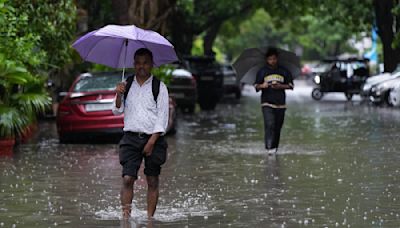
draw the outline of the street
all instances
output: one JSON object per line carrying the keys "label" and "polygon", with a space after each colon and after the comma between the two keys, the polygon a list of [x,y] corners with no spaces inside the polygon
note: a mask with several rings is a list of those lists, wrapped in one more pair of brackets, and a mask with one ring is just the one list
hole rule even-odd
{"label": "street", "polygon": [[[264,148],[263,137],[263,120],[258,96],[252,87],[245,87],[242,99],[238,102],[233,98],[225,98],[215,111],[205,112],[198,111],[192,115],[178,114],[177,135],[167,137],[169,145],[169,157],[161,172],[160,183],[160,197],[153,227],[376,227],[400,227],[400,195],[399,162],[400,110],[395,108],[377,108],[360,102],[358,95],[349,103],[343,94],[329,94],[318,102],[311,99],[311,87],[304,81],[295,81],[295,90],[287,92],[288,105],[278,155],[268,157]],[[55,124],[51,119],[39,123],[39,130],[31,141],[16,148],[14,157],[0,157],[0,227],[121,227],[119,194],[121,183],[121,169],[118,159],[117,144],[59,144]],[[146,227],[146,185],[142,166],[139,180],[135,182],[134,209],[128,227]]]}

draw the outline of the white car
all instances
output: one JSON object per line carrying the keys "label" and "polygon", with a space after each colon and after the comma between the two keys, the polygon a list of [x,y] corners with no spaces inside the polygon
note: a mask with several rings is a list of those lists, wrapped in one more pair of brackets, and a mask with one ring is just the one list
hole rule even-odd
{"label": "white car", "polygon": [[397,84],[394,88],[393,87],[389,93],[389,98],[388,98],[391,105],[393,105],[395,107],[400,107],[400,83],[398,86]]}
{"label": "white car", "polygon": [[400,87],[400,77],[395,78],[390,80],[387,80],[372,86],[369,98],[372,103],[377,104],[381,104],[385,103],[389,105],[393,105],[392,104],[390,97],[390,93],[393,89],[398,87],[399,85]]}
{"label": "white car", "polygon": [[365,98],[368,98],[371,94],[371,89],[381,83],[387,81],[398,78],[400,78],[400,67],[399,67],[392,73],[387,73],[379,74],[375,76],[369,77],[362,86],[361,89],[360,95]]}

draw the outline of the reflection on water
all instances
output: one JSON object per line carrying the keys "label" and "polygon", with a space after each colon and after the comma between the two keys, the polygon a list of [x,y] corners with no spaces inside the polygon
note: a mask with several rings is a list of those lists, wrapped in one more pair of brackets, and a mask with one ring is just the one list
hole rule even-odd
{"label": "reflection on water", "polygon": [[400,227],[400,212],[399,196],[400,190],[399,169],[400,155],[397,149],[399,145],[400,110],[379,109],[362,105],[358,102],[346,102],[344,97],[328,99],[323,102],[312,102],[308,94],[288,93],[289,106],[282,135],[282,145],[277,156],[267,156],[263,148],[263,124],[257,96],[250,92],[239,102],[225,100],[215,112],[199,112],[192,116],[180,115],[177,135],[168,137],[170,158],[162,171],[159,206],[154,221],[146,221],[146,185],[142,168],[140,178],[135,185],[135,196],[132,217],[129,221],[120,221],[119,191],[121,182],[116,144],[84,144],[66,145],[58,144],[54,123],[44,122],[40,124],[40,131],[30,143],[19,146],[13,158],[0,158],[0,227],[137,227],[297,227],[301,226],[320,227]]}

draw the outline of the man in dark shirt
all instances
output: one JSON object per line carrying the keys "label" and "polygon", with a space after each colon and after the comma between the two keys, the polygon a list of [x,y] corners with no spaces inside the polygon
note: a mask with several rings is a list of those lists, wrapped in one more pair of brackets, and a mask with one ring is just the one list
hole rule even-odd
{"label": "man in dark shirt", "polygon": [[278,50],[275,48],[269,48],[266,54],[266,65],[258,71],[255,83],[255,87],[257,91],[262,91],[261,100],[263,114],[264,118],[265,142],[265,147],[269,155],[276,153],[279,145],[280,134],[284,119],[286,107],[286,97],[285,90],[294,88],[292,76],[288,70],[278,64]]}

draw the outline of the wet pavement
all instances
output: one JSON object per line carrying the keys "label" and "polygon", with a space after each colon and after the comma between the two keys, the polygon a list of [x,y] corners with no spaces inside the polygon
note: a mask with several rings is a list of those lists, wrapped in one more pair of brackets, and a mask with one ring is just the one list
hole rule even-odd
{"label": "wet pavement", "polygon": [[229,227],[400,227],[400,143],[400,109],[378,108],[363,104],[358,100],[347,102],[343,94],[328,95],[319,102],[313,101],[310,96],[311,88],[298,81],[296,90],[288,93],[288,108],[281,139],[281,147],[277,156],[268,157],[263,148],[263,125],[258,93],[247,87],[240,102],[228,98],[212,112],[197,112],[193,115],[179,115],[177,135],[168,137],[169,147],[169,158],[162,171],[159,204],[153,224],[146,221],[146,186],[142,169],[135,187],[134,211],[131,219],[126,224],[120,221],[119,193],[121,181],[117,150],[117,144],[58,144],[54,121],[40,122],[39,131],[31,141],[17,147],[14,156],[0,158],[0,227]]}

